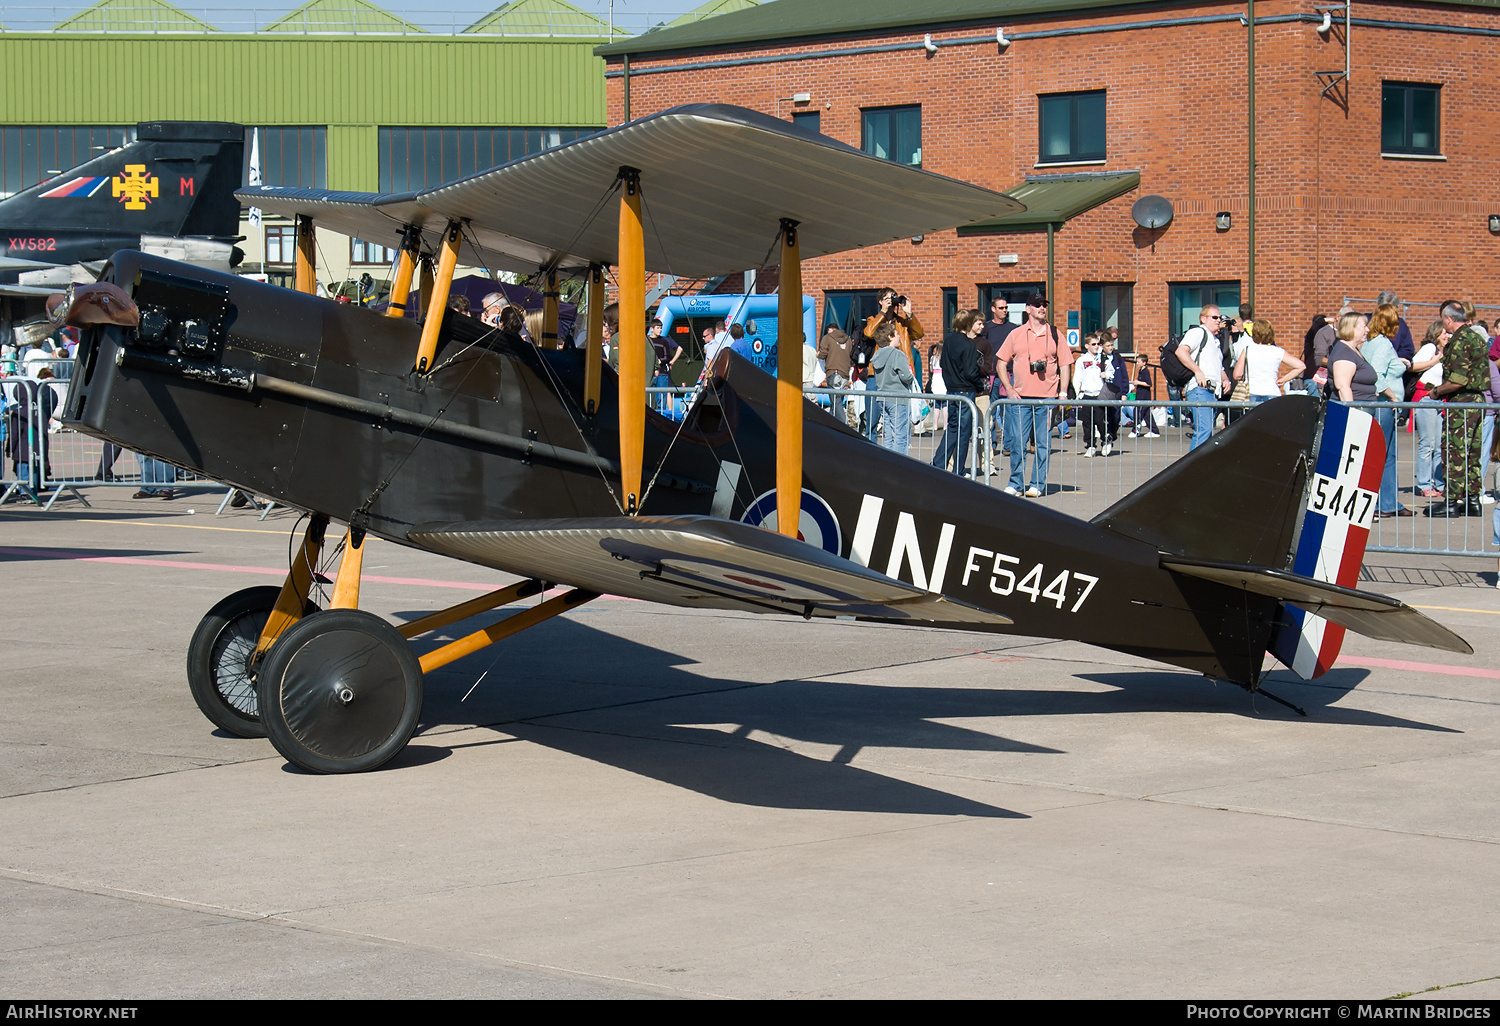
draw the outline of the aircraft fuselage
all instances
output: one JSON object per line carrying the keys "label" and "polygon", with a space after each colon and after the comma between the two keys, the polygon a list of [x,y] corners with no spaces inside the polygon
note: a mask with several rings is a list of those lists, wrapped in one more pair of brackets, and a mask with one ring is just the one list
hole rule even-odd
{"label": "aircraft fuselage", "polygon": [[[448,311],[433,375],[411,374],[420,329],[412,322],[136,253],[120,253],[108,276],[133,292],[143,314],[141,330],[108,328],[87,331],[64,413],[82,429],[291,506],[359,523],[378,536],[409,545],[408,531],[423,523],[611,516],[619,513],[617,384],[606,368],[602,408],[592,419],[582,414],[583,351],[539,349]],[[1157,547],[881,449],[808,403],[804,423],[804,508],[819,517],[815,544],[886,575],[1010,617],[1006,633],[1082,641],[1244,682],[1258,670],[1277,603],[1163,570]],[[703,514],[760,524],[774,505],[774,381],[747,363],[725,357],[720,387],[705,395],[684,424],[648,413],[645,444],[647,492],[642,514]]]}

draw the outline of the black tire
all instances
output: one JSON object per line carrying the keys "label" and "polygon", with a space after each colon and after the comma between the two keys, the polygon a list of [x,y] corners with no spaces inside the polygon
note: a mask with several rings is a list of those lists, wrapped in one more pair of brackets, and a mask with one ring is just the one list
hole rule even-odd
{"label": "black tire", "polygon": [[277,751],[295,765],[315,773],[349,773],[379,768],[403,749],[418,727],[424,698],[423,675],[417,658],[406,639],[383,619],[359,610],[339,609],[314,613],[287,629],[267,653],[259,675],[260,720]]}
{"label": "black tire", "polygon": [[[248,663],[280,592],[280,587],[261,586],[245,589],[228,595],[213,606],[200,622],[189,645],[187,657],[187,674],[190,690],[199,709],[216,726],[238,737],[257,738],[266,734],[258,716],[259,702],[255,671]],[[318,608],[309,601],[305,613],[315,612]]]}

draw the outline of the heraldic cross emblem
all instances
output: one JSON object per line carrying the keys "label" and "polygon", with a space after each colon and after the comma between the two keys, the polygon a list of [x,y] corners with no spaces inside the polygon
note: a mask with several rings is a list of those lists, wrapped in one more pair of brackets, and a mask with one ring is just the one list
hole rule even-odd
{"label": "heraldic cross emblem", "polygon": [[159,181],[156,176],[148,174],[145,164],[127,164],[124,169],[124,173],[111,179],[112,195],[124,202],[126,210],[145,210],[151,199],[159,196]]}

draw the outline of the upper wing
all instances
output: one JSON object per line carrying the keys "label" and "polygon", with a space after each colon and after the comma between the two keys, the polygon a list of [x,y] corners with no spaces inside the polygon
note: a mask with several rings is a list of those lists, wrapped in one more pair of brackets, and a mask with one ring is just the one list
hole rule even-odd
{"label": "upper wing", "polygon": [[[421,228],[428,249],[437,249],[449,218],[417,201],[415,192],[396,195],[286,187],[256,186],[238,189],[236,196],[244,202],[284,216],[307,216],[318,224],[351,237],[395,248],[407,223]],[[474,224],[466,226],[460,257],[466,265],[530,274],[556,256],[553,250],[488,227]],[[560,261],[565,266],[582,266],[588,262],[575,258]]]}
{"label": "upper wing", "polygon": [[760,528],[707,516],[670,516],[507,521],[420,525],[408,533],[408,540],[432,551],[523,575],[591,590],[676,605],[927,622],[1005,625],[1010,618],[899,582],[815,547]]}
{"label": "upper wing", "polygon": [[1471,655],[1474,650],[1464,639],[1419,611],[1395,599],[1269,568],[1193,562],[1176,557],[1164,557],[1160,563],[1166,569],[1289,602],[1310,612],[1366,636]]}
{"label": "upper wing", "polygon": [[340,232],[380,232],[371,241],[384,242],[404,223],[422,224],[435,235],[449,219],[466,221],[484,267],[529,263],[529,271],[550,264],[563,268],[618,264],[618,218],[610,198],[622,166],[640,171],[647,269],[701,277],[765,265],[782,218],[800,221],[799,242],[802,259],[929,233],[1024,210],[1023,204],[997,192],[879,158],[826,137],[796,131],[786,122],[743,108],[709,103],[676,107],[436,188],[400,196],[264,188],[241,189],[238,197],[275,213],[321,216]]}

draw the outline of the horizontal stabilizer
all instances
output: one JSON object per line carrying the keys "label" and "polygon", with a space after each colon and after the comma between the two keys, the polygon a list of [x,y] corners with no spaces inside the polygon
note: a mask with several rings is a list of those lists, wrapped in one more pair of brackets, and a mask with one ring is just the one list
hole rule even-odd
{"label": "horizontal stabilizer", "polygon": [[1197,562],[1176,557],[1164,557],[1160,563],[1165,569],[1281,600],[1368,637],[1467,654],[1473,654],[1473,648],[1461,637],[1417,610],[1395,599],[1338,585],[1283,571],[1251,566]]}
{"label": "horizontal stabilizer", "polygon": [[422,524],[408,533],[410,542],[436,552],[514,573],[600,592],[675,605],[937,623],[1010,624],[1011,619],[890,578],[807,543],[746,524],[705,516],[666,516]]}

